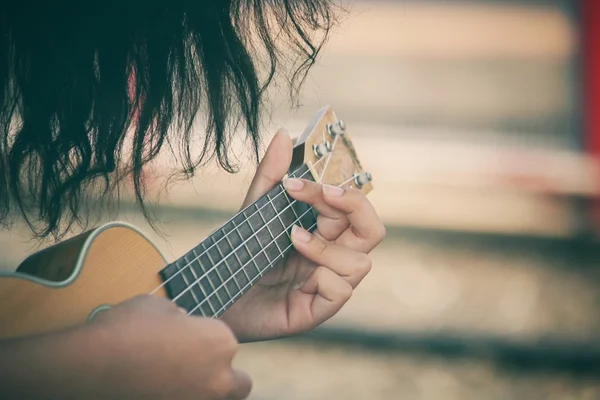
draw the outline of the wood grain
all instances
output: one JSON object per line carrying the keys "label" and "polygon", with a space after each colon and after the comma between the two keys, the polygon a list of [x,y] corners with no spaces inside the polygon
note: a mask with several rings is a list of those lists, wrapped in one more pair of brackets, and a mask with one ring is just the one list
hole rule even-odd
{"label": "wood grain", "polygon": [[[158,273],[167,263],[152,243],[134,230],[124,226],[112,226],[97,235],[85,253],[85,258],[78,276],[69,284],[62,287],[52,287],[17,277],[1,277],[0,282],[0,338],[17,337],[57,330],[85,322],[92,311],[99,306],[118,303],[141,294],[149,293],[162,283]],[[41,275],[50,277],[64,274],[65,266],[70,264],[72,271],[76,257],[82,251],[82,235],[34,255],[24,262],[20,270],[33,271],[33,262],[39,263]],[[165,297],[164,290],[156,294]],[[65,258],[61,259],[59,254],[64,254]]]}

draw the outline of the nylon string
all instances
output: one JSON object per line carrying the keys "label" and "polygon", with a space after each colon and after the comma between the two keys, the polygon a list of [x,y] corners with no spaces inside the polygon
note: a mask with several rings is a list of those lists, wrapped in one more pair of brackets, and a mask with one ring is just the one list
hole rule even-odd
{"label": "nylon string", "polygon": [[[184,265],[180,267],[178,267],[178,271],[164,281],[149,294],[153,294],[157,291],[165,286],[169,282],[188,268],[197,260],[202,256],[208,253],[208,251],[217,245],[221,241],[226,239],[234,231],[231,231],[224,234],[224,236],[208,247],[208,248],[197,255],[190,261]],[[255,211],[248,217],[246,217],[246,220],[250,219],[253,216],[274,200],[286,192],[282,191],[271,199],[264,205],[259,208]],[[252,203],[239,212],[223,224],[223,226],[230,222],[245,210],[255,203]],[[251,236],[239,246],[235,249],[232,249],[232,252],[238,249],[248,240],[252,238]],[[311,171],[309,170],[304,173],[297,178],[303,177]],[[313,166],[317,166],[323,159],[319,159]],[[274,221],[273,220],[267,221],[267,223]],[[279,217],[279,214],[275,215]],[[258,230],[260,231],[263,227]],[[207,271],[210,272],[211,270]]]}
{"label": "nylon string", "polygon": [[[198,259],[221,241],[227,238],[232,231],[227,233],[221,238],[182,267],[178,267],[178,271],[151,292],[152,295],[175,277],[187,269]],[[216,316],[250,285],[252,285],[256,279],[262,277],[262,273],[272,266],[293,244],[290,244],[273,260],[263,269],[259,270],[259,274],[251,280],[242,288],[224,305],[216,312]],[[259,252],[243,265],[225,281],[221,285],[215,289],[191,310],[188,315],[194,312],[205,303],[239,273],[261,253]],[[216,270],[219,265],[224,262],[226,256],[200,276],[185,289],[170,301],[174,302],[177,300],[199,282],[212,271]],[[233,253],[246,244],[246,242],[254,237],[271,222],[280,217],[283,212],[295,204],[298,201],[293,198],[289,205],[277,214],[237,247],[229,253]],[[328,166],[338,140],[339,136],[336,136],[331,151],[327,157],[325,166],[317,183],[321,183],[323,177]],[[250,218],[258,212],[269,203],[281,195],[286,193],[284,188],[284,190],[271,199],[266,204],[259,208],[248,217],[246,219]],[[271,241],[265,247],[273,243],[283,234],[288,232],[284,231]],[[298,221],[312,209],[309,209],[296,219],[294,223]],[[337,186],[340,187],[355,178],[351,177]],[[238,213],[230,219],[223,226],[230,222],[241,213]],[[316,166],[326,158],[321,158],[313,165]],[[310,169],[298,177],[301,178],[310,172]],[[317,224],[316,223],[308,229],[314,228]],[[246,209],[254,204],[252,202]]]}

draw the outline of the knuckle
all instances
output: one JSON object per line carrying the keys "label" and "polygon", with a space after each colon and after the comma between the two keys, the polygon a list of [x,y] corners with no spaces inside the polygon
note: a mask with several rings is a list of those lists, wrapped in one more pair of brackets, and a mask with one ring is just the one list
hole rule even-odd
{"label": "knuckle", "polygon": [[239,346],[238,342],[232,334],[226,336],[222,342],[224,347],[225,352],[231,357],[232,357],[238,352]]}
{"label": "knuckle", "polygon": [[328,247],[328,246],[324,241],[317,239],[314,240],[314,245],[315,253],[319,256],[323,256],[327,253]]}
{"label": "knuckle", "polygon": [[330,273],[330,272],[327,268],[327,267],[322,266],[318,266],[311,275],[311,277],[310,277],[313,281],[320,282],[327,278]]}
{"label": "knuckle", "polygon": [[377,230],[376,235],[375,235],[378,242],[381,242],[386,237],[387,231],[387,230],[383,223],[380,223],[378,226]]}
{"label": "knuckle", "polygon": [[365,275],[369,273],[372,267],[372,261],[371,257],[367,254],[363,253],[359,253],[361,254],[359,261],[359,267],[362,273],[362,275]]}
{"label": "knuckle", "polygon": [[224,370],[216,374],[213,379],[212,387],[212,391],[215,396],[220,399],[225,398],[229,396],[233,389],[234,382],[231,370],[225,368]]}
{"label": "knuckle", "polygon": [[320,280],[328,275],[329,275],[330,272],[327,267],[323,266],[319,266],[314,272],[315,278],[318,280]]}
{"label": "knuckle", "polygon": [[219,326],[220,328],[217,333],[219,337],[222,344],[228,353],[236,353],[238,349],[239,344],[230,328],[224,323],[220,322]]}
{"label": "knuckle", "polygon": [[316,183],[306,179],[299,179],[303,185],[301,189],[293,192],[295,195],[303,198],[304,199],[311,199],[316,197],[320,190],[320,185]]}
{"label": "knuckle", "polygon": [[319,183],[312,181],[308,179],[301,179],[304,184],[304,190],[312,195],[317,195],[321,193],[322,189],[322,185]]}
{"label": "knuckle", "polygon": [[221,321],[213,319],[208,319],[204,322],[209,326],[205,326],[205,330],[210,330],[210,335],[214,341],[222,351],[229,355],[236,353],[239,345],[237,339],[228,325]]}
{"label": "knuckle", "polygon": [[344,303],[348,301],[351,297],[353,293],[353,289],[351,285],[345,281],[344,280],[345,284],[340,286],[338,290],[339,297],[343,300]]}
{"label": "knuckle", "polygon": [[353,188],[349,190],[349,192],[350,196],[348,196],[348,200],[350,204],[353,208],[354,209],[358,208],[364,205],[368,201],[366,197],[362,191],[358,189],[354,188]]}
{"label": "knuckle", "polygon": [[237,353],[239,348],[239,344],[235,337],[232,334],[225,337],[227,338],[224,341],[224,346],[228,354],[232,355],[232,356]]}

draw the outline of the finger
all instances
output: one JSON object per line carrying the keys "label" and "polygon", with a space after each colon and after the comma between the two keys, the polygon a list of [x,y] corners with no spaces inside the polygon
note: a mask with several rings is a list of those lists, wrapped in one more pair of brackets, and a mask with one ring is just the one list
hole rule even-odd
{"label": "finger", "polygon": [[350,225],[347,217],[345,216],[342,218],[337,219],[333,219],[318,215],[317,218],[317,227],[316,234],[325,240],[330,241],[337,241],[340,236],[347,230]]}
{"label": "finger", "polygon": [[239,400],[246,399],[249,395],[251,391],[252,387],[252,383],[251,379],[249,375],[242,371],[236,370],[232,370],[232,379],[233,381],[232,386],[233,388],[230,393],[226,398],[226,400]]}
{"label": "finger", "polygon": [[314,270],[299,290],[304,293],[315,296],[310,306],[314,325],[317,326],[335,315],[350,298],[352,294],[352,287],[348,282],[326,267],[320,266]]}
{"label": "finger", "polygon": [[263,158],[258,167],[248,191],[243,203],[242,208],[246,206],[259,198],[279,183],[286,174],[291,163],[293,151],[293,145],[291,139],[285,130],[279,130],[272,140]]}
{"label": "finger", "polygon": [[330,241],[337,239],[342,232],[348,228],[349,222],[345,214],[341,211],[336,209],[325,202],[321,185],[307,180],[299,179],[284,179],[283,185],[287,193],[296,200],[311,205],[318,213],[317,221],[318,231],[323,238]]}
{"label": "finger", "polygon": [[221,320],[210,318],[199,318],[194,321],[199,333],[201,332],[205,341],[212,343],[211,348],[216,351],[220,351],[226,359],[232,361],[239,348],[239,343],[231,327]]}
{"label": "finger", "polygon": [[166,298],[147,294],[142,294],[129,299],[115,305],[105,304],[99,306],[91,311],[87,318],[88,323],[104,321],[116,312],[122,316],[126,316],[135,313],[142,313],[152,315],[161,315],[174,313],[178,313],[179,309],[177,305]]}
{"label": "finger", "polygon": [[305,179],[288,178],[283,180],[283,185],[290,196],[299,201],[311,205],[320,214],[329,218],[338,218],[343,217],[345,213],[333,207],[326,202],[323,195],[322,185]]}
{"label": "finger", "polygon": [[292,230],[292,239],[295,249],[301,254],[310,260],[331,270],[344,279],[354,288],[360,283],[369,272],[371,268],[371,258],[366,254],[345,247],[330,243],[326,243],[298,226],[294,226]]}
{"label": "finger", "polygon": [[323,197],[326,202],[333,207],[346,213],[349,222],[352,229],[346,230],[340,238],[345,245],[350,246],[360,251],[369,252],[382,241],[385,236],[386,232],[385,228],[372,205],[361,191],[354,189],[349,189],[345,190],[338,187],[323,185]]}

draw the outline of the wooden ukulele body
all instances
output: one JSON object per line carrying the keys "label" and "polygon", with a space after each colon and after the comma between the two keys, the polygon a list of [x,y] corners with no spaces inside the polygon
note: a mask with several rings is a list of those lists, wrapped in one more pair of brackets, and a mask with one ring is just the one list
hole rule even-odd
{"label": "wooden ukulele body", "polygon": [[[293,200],[285,194],[285,188],[280,184],[242,210],[204,241],[174,262],[169,264],[150,240],[134,227],[125,223],[116,222],[107,224],[32,255],[21,264],[15,273],[0,273],[0,339],[19,337],[62,329],[85,322],[95,312],[109,305],[113,305],[139,295],[151,293],[165,281],[167,288],[158,290],[154,294],[166,297],[167,289],[173,296],[173,301],[193,315],[218,317],[291,250],[292,244],[289,237],[293,225],[297,224],[308,230],[316,229],[316,212],[309,205]],[[365,195],[372,190],[371,177],[362,167],[342,121],[338,120],[331,108],[327,106],[319,110],[302,135],[296,140],[289,175],[339,187],[360,189]]]}
{"label": "wooden ukulele body", "polygon": [[[162,281],[158,273],[168,263],[152,242],[133,226],[120,222],[114,222],[84,233],[34,254],[27,258],[14,273],[0,273],[0,339],[18,337],[58,330],[85,322],[93,312],[103,306],[115,304],[141,294],[148,294],[161,285]],[[157,291],[157,295],[165,296],[165,291]]]}

